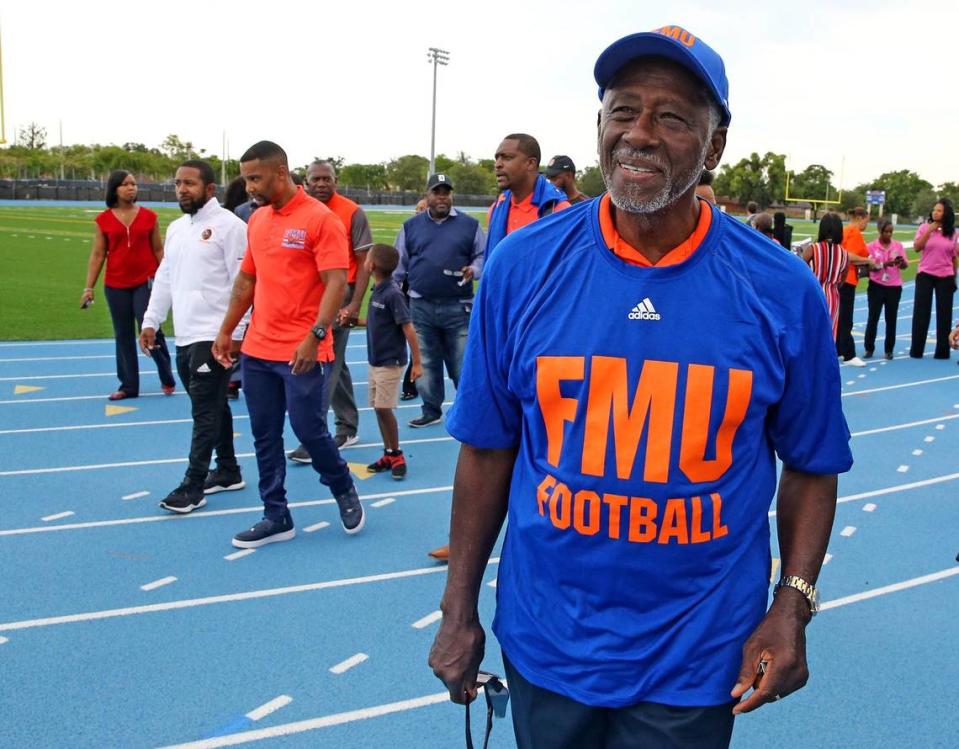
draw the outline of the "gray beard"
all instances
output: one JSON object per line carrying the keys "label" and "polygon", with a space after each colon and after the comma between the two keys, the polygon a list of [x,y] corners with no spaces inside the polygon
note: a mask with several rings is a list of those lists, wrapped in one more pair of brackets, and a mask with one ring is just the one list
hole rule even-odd
{"label": "gray beard", "polygon": [[[634,194],[630,188],[619,190],[613,187],[610,174],[603,168],[603,177],[612,202],[618,209],[635,214],[649,214],[659,212],[675,202],[677,198],[698,183],[703,167],[699,166],[684,174],[674,174],[664,171],[666,183],[662,189],[651,198],[644,201]],[[628,155],[628,150],[619,148],[613,151],[609,172],[613,169],[612,164],[618,161],[618,155]],[[704,145],[699,163],[704,164],[708,150],[709,142]],[[647,161],[656,161],[659,166],[664,166],[647,154],[642,157]]]}

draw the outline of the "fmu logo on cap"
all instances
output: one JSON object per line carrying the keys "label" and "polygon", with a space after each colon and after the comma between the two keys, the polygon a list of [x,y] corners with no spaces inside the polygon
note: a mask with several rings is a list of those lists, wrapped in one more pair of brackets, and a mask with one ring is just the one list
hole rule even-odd
{"label": "fmu logo on cap", "polygon": [[687,47],[692,47],[696,41],[696,37],[692,34],[679,26],[665,26],[654,30],[654,33],[658,33],[673,39],[679,41]]}

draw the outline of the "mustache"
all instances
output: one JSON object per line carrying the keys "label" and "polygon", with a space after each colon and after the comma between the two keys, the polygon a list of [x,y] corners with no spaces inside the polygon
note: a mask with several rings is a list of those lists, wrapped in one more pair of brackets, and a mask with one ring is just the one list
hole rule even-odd
{"label": "mustache", "polygon": [[668,164],[659,156],[651,152],[640,149],[635,149],[624,146],[619,146],[613,150],[611,156],[614,161],[639,161],[664,171],[668,171]]}

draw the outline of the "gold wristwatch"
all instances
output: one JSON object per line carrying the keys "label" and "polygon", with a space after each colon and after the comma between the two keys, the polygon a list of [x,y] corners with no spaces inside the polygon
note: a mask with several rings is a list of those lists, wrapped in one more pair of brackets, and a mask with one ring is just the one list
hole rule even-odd
{"label": "gold wristwatch", "polygon": [[815,616],[819,610],[819,594],[817,588],[802,578],[797,576],[792,575],[781,578],[776,587],[776,591],[782,588],[787,587],[793,588],[800,592],[808,601],[810,608],[811,616]]}

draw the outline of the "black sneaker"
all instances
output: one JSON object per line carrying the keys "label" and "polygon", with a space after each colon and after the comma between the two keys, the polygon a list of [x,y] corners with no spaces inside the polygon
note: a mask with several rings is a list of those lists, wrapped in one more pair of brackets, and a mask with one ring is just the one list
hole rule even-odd
{"label": "black sneaker", "polygon": [[893,358],[893,354],[892,352],[888,352],[884,354],[884,358],[887,360],[892,360]]}
{"label": "black sneaker", "polygon": [[413,419],[408,422],[409,426],[416,428],[426,427],[431,425],[441,423],[443,419],[442,415],[435,417],[429,417],[424,415],[417,418]]}
{"label": "black sneaker", "polygon": [[874,354],[874,350],[868,349],[864,352],[863,358],[865,359],[869,359],[873,358]]}
{"label": "black sneaker", "polygon": [[210,471],[204,483],[203,490],[203,494],[211,494],[226,491],[233,491],[243,489],[246,485],[240,473],[239,469],[231,471],[218,468]]}
{"label": "black sneaker", "polygon": [[160,507],[169,511],[181,514],[187,514],[205,505],[206,501],[202,487],[185,482],[175,489],[163,500],[159,503]]}
{"label": "black sneaker", "polygon": [[338,434],[334,437],[334,441],[338,449],[342,449],[357,444],[359,440],[357,435]]}
{"label": "black sneaker", "polygon": [[394,480],[402,480],[407,475],[407,465],[402,451],[398,451],[389,457],[392,462],[391,475]]}
{"label": "black sneaker", "polygon": [[384,454],[375,462],[367,465],[367,471],[374,473],[378,473],[391,470],[392,464],[392,460],[391,456],[384,452]]}
{"label": "black sneaker", "polygon": [[232,546],[240,548],[255,548],[272,543],[291,540],[295,537],[295,530],[291,515],[287,513],[281,520],[274,521],[264,517],[249,530],[236,534],[232,540]]}
{"label": "black sneaker", "polygon": [[287,454],[287,457],[294,462],[304,464],[312,464],[312,460],[306,448],[301,443],[297,448]]}
{"label": "black sneaker", "polygon": [[356,491],[355,486],[353,486],[345,493],[335,497],[336,501],[338,505],[342,524],[344,531],[348,534],[355,534],[361,531],[365,523],[365,514],[363,508]]}

